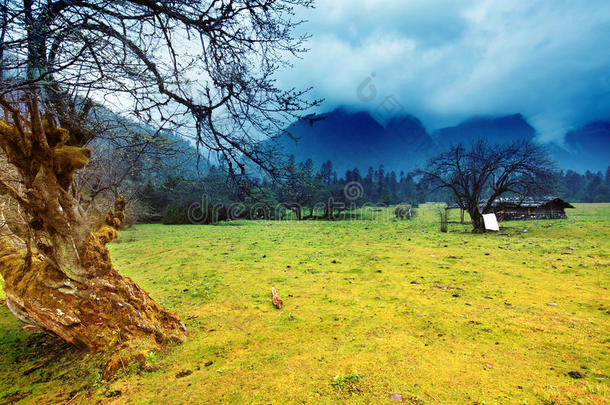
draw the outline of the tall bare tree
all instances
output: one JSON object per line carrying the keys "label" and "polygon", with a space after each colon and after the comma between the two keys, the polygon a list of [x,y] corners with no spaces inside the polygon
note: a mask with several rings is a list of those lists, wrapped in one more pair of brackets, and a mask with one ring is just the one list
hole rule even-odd
{"label": "tall bare tree", "polygon": [[150,126],[162,126],[193,137],[199,147],[218,155],[232,173],[244,173],[250,161],[273,175],[278,159],[271,143],[260,142],[265,135],[274,135],[316,102],[303,102],[305,91],[278,89],[273,75],[287,64],[288,57],[303,52],[304,37],[291,34],[300,22],[293,17],[295,6],[312,7],[310,0],[265,0],[261,1],[205,0],[199,1],[177,0],[3,0],[0,12],[2,42],[0,46],[0,104],[4,113],[0,122],[0,145],[19,176],[18,185],[1,175],[0,191],[18,204],[28,224],[26,233],[5,232],[0,235],[0,272],[4,279],[8,306],[18,318],[52,332],[72,343],[93,350],[113,350],[143,344],[155,347],[168,341],[185,339],[186,330],[179,318],[163,309],[148,294],[113,268],[106,245],[116,237],[116,231],[123,221],[125,201],[119,197],[101,225],[92,224],[80,204],[72,183],[76,172],[87,166],[92,152],[84,146],[96,136],[97,128],[89,123],[96,102]]}
{"label": "tall bare tree", "polygon": [[489,143],[487,140],[479,139],[466,146],[459,144],[430,160],[426,168],[417,173],[422,176],[422,183],[435,189],[446,189],[451,192],[459,207],[470,214],[474,230],[481,233],[485,230],[482,214],[490,212],[493,201],[505,195],[527,198],[543,196],[554,191],[555,176],[554,165],[549,159],[543,147],[525,139],[502,145]]}

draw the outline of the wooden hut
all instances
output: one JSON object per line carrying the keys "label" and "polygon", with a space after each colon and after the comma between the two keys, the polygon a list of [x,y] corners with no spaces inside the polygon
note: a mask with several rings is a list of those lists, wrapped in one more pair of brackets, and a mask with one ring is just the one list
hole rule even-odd
{"label": "wooden hut", "polygon": [[496,215],[499,221],[520,220],[564,219],[568,218],[565,212],[565,208],[576,208],[560,198],[550,198],[548,199],[535,200],[531,199],[500,199],[493,201],[491,209]]}
{"label": "wooden hut", "polygon": [[[525,220],[562,219],[568,218],[565,212],[565,208],[576,208],[560,198],[532,199],[504,198],[494,200],[488,213],[495,212],[498,221]],[[458,204],[451,204],[446,209],[452,209],[459,208]],[[482,211],[486,203],[481,202],[478,208]],[[463,224],[463,210],[461,210],[461,221]]]}

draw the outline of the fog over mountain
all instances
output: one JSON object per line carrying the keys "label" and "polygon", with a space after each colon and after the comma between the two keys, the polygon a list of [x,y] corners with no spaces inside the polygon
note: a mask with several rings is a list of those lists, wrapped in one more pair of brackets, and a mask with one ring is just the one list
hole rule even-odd
{"label": "fog over mountain", "polygon": [[[520,113],[535,130],[537,139],[567,147],[571,145],[565,137],[567,133],[580,134],[590,123],[610,121],[610,52],[606,51],[610,38],[610,2],[605,0],[571,1],[567,0],[515,1],[462,0],[316,0],[316,9],[298,13],[295,17],[309,20],[300,29],[313,35],[306,45],[310,53],[280,75],[280,82],[288,87],[313,87],[312,97],[326,99],[323,111],[331,111],[342,105],[374,115],[387,98],[394,98],[398,109],[418,117],[431,133],[440,128],[461,126],[464,121],[478,115],[502,117]],[[364,82],[365,95],[357,91]]]}
{"label": "fog over mountain", "polygon": [[[510,142],[521,138],[536,139],[537,131],[520,113],[503,116],[473,116],[454,126],[443,128],[429,132],[417,117],[411,115],[395,116],[383,126],[367,111],[354,111],[341,107],[328,113],[318,115],[319,120],[301,120],[288,128],[291,136],[284,135],[278,138],[288,154],[294,154],[298,162],[311,157],[317,165],[331,159],[338,175],[356,167],[363,171],[383,164],[386,170],[408,171],[422,165],[432,156],[452,144],[466,143],[478,138],[485,138],[496,143]],[[559,169],[579,171],[604,171],[610,164],[608,153],[610,149],[610,121],[597,121],[585,125],[566,134],[565,148],[548,143],[550,156],[557,161]]]}

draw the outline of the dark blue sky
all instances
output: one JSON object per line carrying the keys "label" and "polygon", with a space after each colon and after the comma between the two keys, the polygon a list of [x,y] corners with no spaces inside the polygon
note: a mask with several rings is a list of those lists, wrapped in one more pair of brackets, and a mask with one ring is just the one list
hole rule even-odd
{"label": "dark blue sky", "polygon": [[[391,96],[394,104],[419,117],[430,130],[453,124],[471,115],[522,113],[538,131],[541,139],[560,141],[567,130],[592,120],[610,117],[610,1],[606,0],[494,0],[316,0],[317,8],[297,15],[310,21],[301,28],[314,36],[307,44],[310,52],[296,62],[294,69],[281,73],[282,86],[315,87],[313,96],[325,98],[324,111],[343,105],[373,110]],[[357,89],[368,78],[362,89],[367,91],[358,93]]]}

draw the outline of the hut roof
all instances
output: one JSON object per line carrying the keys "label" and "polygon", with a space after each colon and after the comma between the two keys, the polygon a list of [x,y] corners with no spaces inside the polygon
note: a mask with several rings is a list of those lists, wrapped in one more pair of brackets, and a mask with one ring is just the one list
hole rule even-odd
{"label": "hut roof", "polygon": [[574,206],[563,200],[559,198],[531,199],[505,198],[504,199],[500,198],[495,200],[492,204],[492,208],[501,207],[512,207],[535,208],[549,207],[566,208],[575,208]]}
{"label": "hut roof", "polygon": [[[493,208],[534,208],[551,207],[551,206],[559,208],[575,208],[574,206],[559,198],[548,197],[550,198],[535,199],[531,198],[501,198],[494,200],[491,206]],[[448,209],[459,208],[458,204],[454,203],[447,206]],[[479,207],[483,206],[487,203],[480,200]]]}

